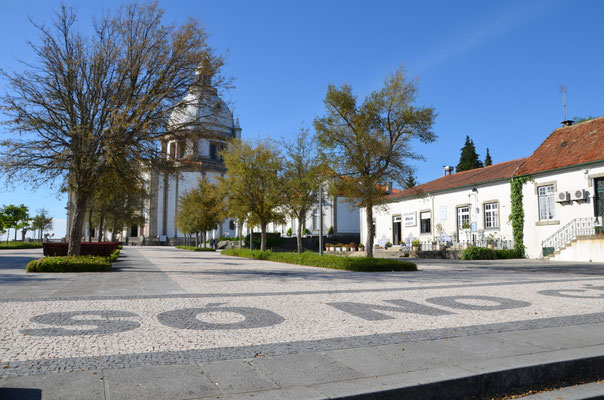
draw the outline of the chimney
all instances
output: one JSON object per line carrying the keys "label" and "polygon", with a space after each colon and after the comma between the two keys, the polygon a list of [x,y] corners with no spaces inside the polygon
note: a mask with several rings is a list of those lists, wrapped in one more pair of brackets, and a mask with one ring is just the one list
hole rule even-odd
{"label": "chimney", "polygon": [[386,194],[392,194],[393,184],[392,182],[388,182],[387,184],[386,182]]}
{"label": "chimney", "polygon": [[564,127],[572,126],[574,122],[573,120],[564,120],[566,121],[562,121],[561,123],[563,126]]}
{"label": "chimney", "polygon": [[443,166],[444,174],[444,176],[451,175],[453,173],[454,169],[454,167],[452,166]]}

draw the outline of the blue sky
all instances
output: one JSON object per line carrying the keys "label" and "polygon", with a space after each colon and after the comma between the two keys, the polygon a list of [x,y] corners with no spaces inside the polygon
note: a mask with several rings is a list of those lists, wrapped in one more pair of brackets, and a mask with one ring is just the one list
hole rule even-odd
{"label": "blue sky", "polygon": [[[189,17],[198,18],[210,34],[210,43],[221,52],[229,53],[225,71],[234,78],[236,87],[226,95],[243,129],[243,137],[248,139],[288,137],[302,126],[311,127],[313,118],[323,113],[323,100],[328,84],[350,83],[360,98],[381,86],[384,77],[403,65],[411,78],[418,78],[419,93],[418,104],[436,107],[438,115],[434,129],[439,138],[432,144],[417,144],[414,149],[426,157],[426,162],[416,162],[418,182],[422,183],[440,177],[445,164],[456,165],[466,134],[473,138],[482,159],[488,146],[495,163],[529,155],[563,119],[560,84],[567,84],[568,117],[604,115],[604,2],[600,1],[350,1],[245,1],[161,0],[159,5],[166,10],[166,22],[180,22]],[[25,42],[37,40],[37,34],[28,21],[28,15],[39,21],[48,21],[60,2],[51,0],[2,1],[0,16],[0,68],[20,68],[15,59],[34,60]],[[44,206],[54,215],[56,236],[64,235],[65,198],[59,198],[51,189],[20,187],[8,190],[0,187],[0,204],[25,203],[33,211]],[[122,1],[70,1],[79,9],[81,26],[85,31],[92,15],[117,7]],[[0,80],[0,92],[5,92],[5,83]],[[0,126],[0,138],[6,129]]]}

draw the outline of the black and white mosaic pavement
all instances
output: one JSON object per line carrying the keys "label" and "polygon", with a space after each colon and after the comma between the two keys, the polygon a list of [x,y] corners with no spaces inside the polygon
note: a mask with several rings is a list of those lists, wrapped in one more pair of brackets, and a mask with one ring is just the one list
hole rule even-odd
{"label": "black and white mosaic pavement", "polygon": [[559,265],[522,260],[493,263],[426,263],[416,272],[379,273],[374,274],[320,269],[234,258],[208,253],[201,254],[168,248],[126,248],[115,272],[102,274],[26,274],[21,270],[27,260],[38,256],[35,250],[0,252],[0,376],[26,375],[68,370],[82,370],[222,360],[351,348],[499,332],[604,322],[604,264],[567,265],[562,271]]}

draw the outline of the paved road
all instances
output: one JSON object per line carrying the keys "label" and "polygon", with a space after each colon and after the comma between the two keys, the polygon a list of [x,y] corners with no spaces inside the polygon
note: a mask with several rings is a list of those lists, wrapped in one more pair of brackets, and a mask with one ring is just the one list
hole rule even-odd
{"label": "paved road", "polygon": [[[522,260],[486,262],[425,261],[417,272],[359,273],[304,267],[227,257],[216,253],[197,253],[162,247],[125,248],[114,273],[60,274],[25,274],[22,269],[27,261],[41,255],[39,250],[4,251],[0,252],[0,377],[30,376],[54,372],[83,373],[105,369],[162,367],[160,374],[188,376],[188,365],[222,361],[226,369],[233,369],[232,360],[255,359],[260,370],[263,358],[311,357],[310,364],[346,374],[365,376],[369,371],[352,361],[366,359],[363,354],[376,346],[392,346],[395,353],[402,343],[419,357],[426,342],[455,338],[462,343],[453,351],[445,343],[431,353],[453,354],[463,360],[464,349],[479,335],[495,334],[507,335],[507,356],[532,351],[539,347],[539,333],[513,344],[515,332],[546,330],[555,336],[557,328],[566,330],[563,348],[585,345],[581,338],[573,339],[572,329],[581,337],[581,326],[604,326],[604,264],[562,264]],[[251,375],[259,388],[274,388],[276,380],[252,375],[249,364],[242,364],[236,369]],[[332,352],[329,359],[317,358],[317,352]],[[207,383],[212,395],[214,379],[210,376]]]}

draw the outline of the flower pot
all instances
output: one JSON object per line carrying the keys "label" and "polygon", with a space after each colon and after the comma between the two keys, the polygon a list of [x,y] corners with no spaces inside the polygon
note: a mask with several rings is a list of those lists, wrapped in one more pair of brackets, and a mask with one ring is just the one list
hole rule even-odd
{"label": "flower pot", "polygon": [[494,245],[491,243],[490,243],[486,246],[490,249],[494,249]]}

